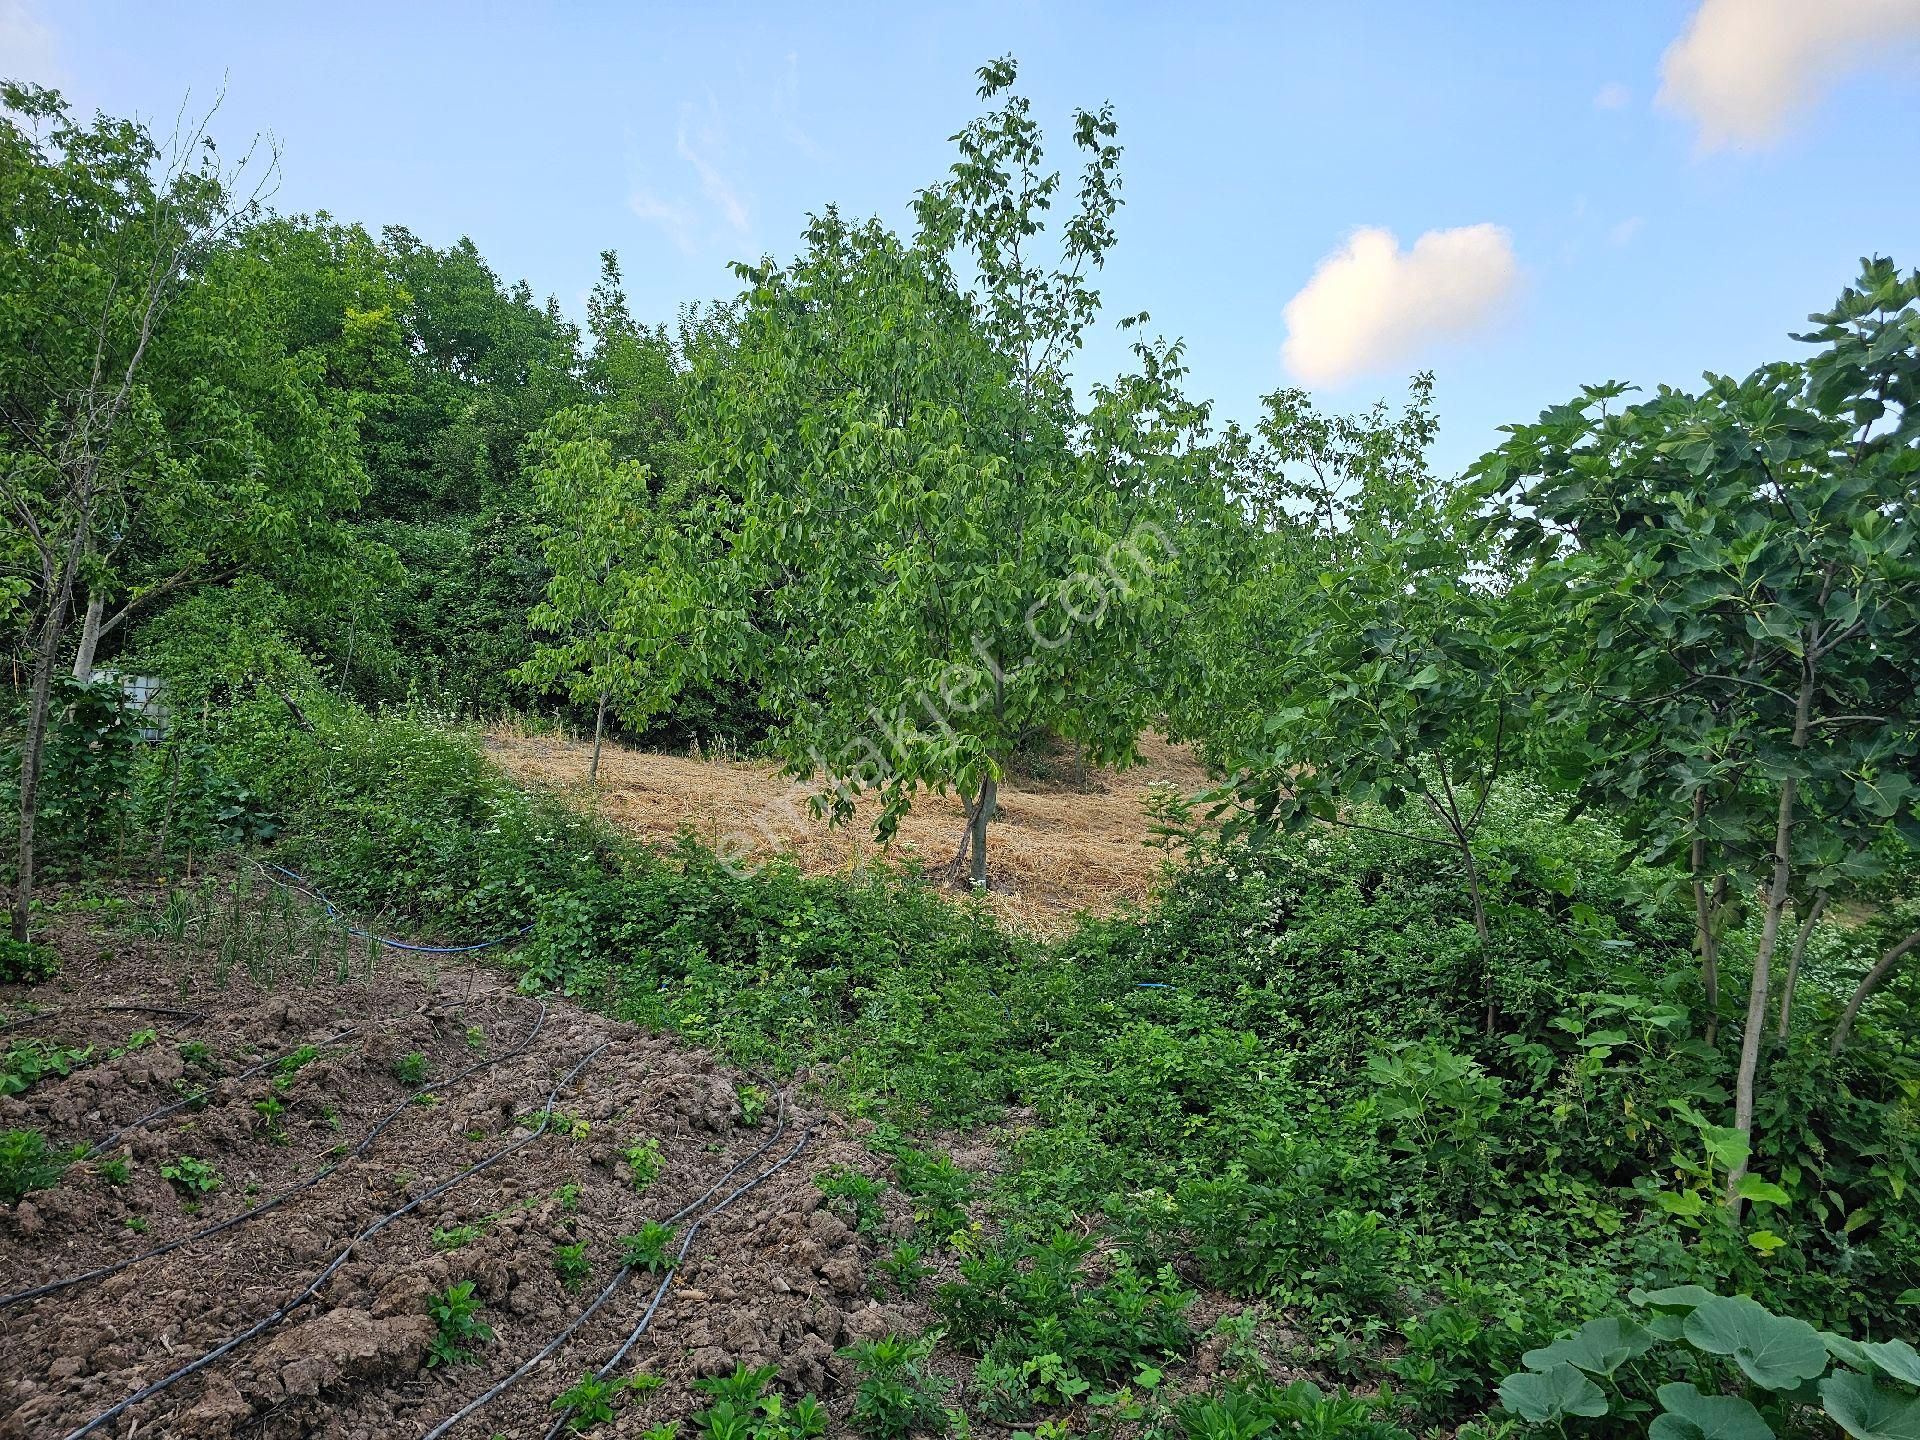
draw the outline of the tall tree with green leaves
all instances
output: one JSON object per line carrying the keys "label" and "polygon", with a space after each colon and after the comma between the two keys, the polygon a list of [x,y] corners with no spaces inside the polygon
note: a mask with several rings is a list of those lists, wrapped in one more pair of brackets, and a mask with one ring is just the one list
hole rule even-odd
{"label": "tall tree with green leaves", "polygon": [[202,123],[164,153],[142,125],[101,116],[86,125],[74,120],[57,92],[10,82],[0,85],[0,207],[9,218],[0,240],[0,495],[29,569],[33,664],[20,766],[18,839],[11,928],[15,940],[26,940],[34,890],[35,835],[53,675],[60,664],[78,592],[101,581],[107,559],[151,488],[177,494],[184,458],[168,450],[164,422],[146,380],[157,333],[205,258],[249,208],[234,199],[235,170],[223,168]]}
{"label": "tall tree with green leaves", "polygon": [[[1787,920],[1880,874],[1891,856],[1920,845],[1920,697],[1920,561],[1914,550],[1913,508],[1920,458],[1920,276],[1875,259],[1803,338],[1824,347],[1807,362],[1767,365],[1741,381],[1712,375],[1698,395],[1663,388],[1650,400],[1615,409],[1627,386],[1597,385],[1525,426],[1475,467],[1508,556],[1526,569],[1522,607],[1565,661],[1558,690],[1568,773],[1587,802],[1623,812],[1649,860],[1684,866],[1695,889],[1702,960],[1713,959],[1717,877],[1731,877],[1731,895],[1757,894],[1763,920],[1740,1031],[1733,1128],[1751,1135],[1773,971]],[[1727,1198],[1737,1212],[1744,1166],[1735,1166]]]}
{"label": "tall tree with green leaves", "polygon": [[695,365],[693,450],[707,493],[729,501],[726,574],[712,576],[709,639],[755,674],[791,770],[827,778],[823,804],[844,820],[863,789],[880,793],[879,835],[889,837],[918,790],[957,790],[969,818],[951,868],[977,888],[988,884],[987,838],[1000,780],[1019,741],[1041,731],[1075,742],[1094,763],[1126,762],[1155,706],[1150,655],[1165,636],[1175,543],[1161,518],[1167,493],[1180,482],[1198,414],[1177,399],[1178,351],[1146,346],[1141,373],[1076,403],[1065,372],[1099,306],[1090,278],[1112,246],[1119,153],[1109,112],[1077,112],[1073,136],[1084,160],[1072,209],[1054,237],[1045,222],[1061,187],[1008,59],[982,69],[980,95],[996,107],[959,133],[960,157],[947,180],[919,196],[912,240],[827,212],[808,226],[806,252],[791,264],[740,267],[749,288],[731,322],[732,345]]}

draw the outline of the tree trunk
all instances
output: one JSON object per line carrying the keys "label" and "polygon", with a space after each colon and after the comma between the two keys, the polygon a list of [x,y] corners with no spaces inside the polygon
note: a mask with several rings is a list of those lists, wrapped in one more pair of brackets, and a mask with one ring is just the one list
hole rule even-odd
{"label": "tree trunk", "polygon": [[608,692],[603,689],[600,693],[598,701],[589,776],[590,783],[597,785],[597,775],[601,755],[605,716],[608,700]]}
{"label": "tree trunk", "polygon": [[987,828],[997,804],[997,785],[993,778],[989,777],[983,780],[981,790],[971,818],[969,840],[970,854],[969,885],[975,892],[987,888],[989,876],[987,858]]}
{"label": "tree trunk", "polygon": [[16,942],[28,941],[33,892],[38,795],[49,723],[52,675],[57,662],[70,607],[80,547],[76,537],[49,607],[38,642],[30,696],[28,726],[22,749],[16,882],[11,911],[11,936]]}
{"label": "tree trunk", "polygon": [[95,657],[100,637],[105,602],[104,595],[97,592],[89,596],[73,669],[74,679],[89,683],[93,678]]}
{"label": "tree trunk", "polygon": [[[1734,1128],[1751,1143],[1757,1069],[1762,1035],[1766,1019],[1770,966],[1778,941],[1782,917],[1788,903],[1791,878],[1791,840],[1797,791],[1797,777],[1790,772],[1781,779],[1771,877],[1761,940],[1756,954],[1736,1079]],[[1812,659],[1804,663],[1792,742],[1795,749],[1803,749],[1807,743],[1814,681]],[[1736,1187],[1748,1168],[1744,1163],[1729,1170],[1727,1204],[1736,1223],[1743,1207]],[[1808,644],[1809,656],[1816,646]]]}
{"label": "tree trunk", "polygon": [[1790,1033],[1791,1015],[1798,975],[1813,929],[1823,914],[1829,899],[1829,892],[1823,890],[1819,892],[1797,932],[1781,992],[1776,1038],[1784,1045]]}
{"label": "tree trunk", "polygon": [[1858,1015],[1865,1002],[1884,980],[1901,958],[1920,944],[1920,930],[1916,930],[1886,952],[1865,975],[1857,986],[1836,1026],[1829,1053],[1837,1056],[1845,1046]]}
{"label": "tree trunk", "polygon": [[[1696,941],[1701,963],[1701,977],[1707,1005],[1706,1042],[1711,1047],[1717,1039],[1719,995],[1718,945],[1715,927],[1717,906],[1710,901],[1703,873],[1706,859],[1706,841],[1697,831],[1704,817],[1705,791],[1699,789],[1693,797],[1693,815],[1696,831],[1691,847],[1690,861],[1696,917]],[[1723,890],[1717,890],[1716,899],[1723,897]]]}

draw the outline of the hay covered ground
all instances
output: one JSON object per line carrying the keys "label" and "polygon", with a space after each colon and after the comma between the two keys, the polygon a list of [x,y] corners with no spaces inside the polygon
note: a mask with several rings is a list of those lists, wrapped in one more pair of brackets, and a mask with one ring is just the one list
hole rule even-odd
{"label": "hay covered ground", "polygon": [[[955,796],[920,795],[889,848],[878,847],[870,829],[878,801],[863,796],[858,820],[836,829],[811,814],[807,803],[816,786],[784,778],[771,761],[710,759],[609,746],[603,749],[597,793],[586,785],[590,743],[496,727],[484,738],[489,753],[507,772],[524,781],[562,789],[625,831],[650,842],[670,843],[684,826],[715,849],[755,860],[785,853],[808,873],[851,872],[878,859],[940,867],[953,856],[965,822]],[[1208,786],[1206,771],[1188,749],[1149,735],[1142,742],[1143,763],[1120,772],[1093,770],[1081,776],[1069,760],[1046,764],[1046,774],[1016,773],[1003,788],[988,847],[992,869],[990,905],[1002,920],[1039,933],[1059,933],[1078,912],[1106,913],[1146,897],[1163,864],[1163,851],[1146,843],[1154,838],[1145,801],[1156,782],[1189,796]]]}

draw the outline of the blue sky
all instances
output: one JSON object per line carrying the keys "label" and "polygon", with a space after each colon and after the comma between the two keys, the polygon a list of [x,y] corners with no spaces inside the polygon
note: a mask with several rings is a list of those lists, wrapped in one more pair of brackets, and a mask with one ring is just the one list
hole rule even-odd
{"label": "blue sky", "polygon": [[[1300,382],[1343,409],[1399,393],[1410,370],[1437,371],[1443,465],[1462,465],[1515,421],[1599,378],[1688,384],[1705,368],[1738,371],[1794,350],[1786,336],[1874,251],[1920,265],[1920,191],[1908,173],[1920,128],[1920,0],[1633,0],[1633,4],[1447,4],[798,6],[146,4],[0,0],[0,72],[59,85],[79,106],[170,121],[188,90],[198,102],[227,84],[217,131],[230,149],[269,129],[285,148],[279,207],[409,228],[438,244],[469,234],[507,280],[523,278],[578,316],[602,247],[621,252],[636,313],[667,320],[680,304],[732,293],[729,260],[793,253],[805,213],[828,204],[899,220],[913,191],[944,172],[950,135],[976,111],[974,68],[1010,52],[1062,159],[1071,108],[1113,101],[1126,150],[1121,242],[1101,282],[1112,314],[1150,310],[1156,329],[1187,340],[1194,392],[1214,398],[1220,418],[1252,419],[1263,392]],[[1111,335],[1096,338],[1081,373],[1110,373],[1125,357]]]}

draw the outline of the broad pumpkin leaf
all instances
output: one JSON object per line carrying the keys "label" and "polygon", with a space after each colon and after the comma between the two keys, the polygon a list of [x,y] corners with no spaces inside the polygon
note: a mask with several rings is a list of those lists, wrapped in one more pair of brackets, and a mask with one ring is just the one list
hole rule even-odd
{"label": "broad pumpkin leaf", "polygon": [[1712,1291],[1694,1283],[1649,1292],[1638,1287],[1629,1291],[1629,1298],[1632,1302],[1665,1311],[1687,1311],[1709,1300],[1717,1298]]}
{"label": "broad pumpkin leaf", "polygon": [[1618,1317],[1603,1317],[1588,1321],[1572,1334],[1524,1354],[1521,1361],[1529,1370],[1546,1371],[1561,1362],[1569,1363],[1587,1374],[1611,1377],[1623,1364],[1645,1353],[1654,1344],[1655,1336],[1643,1326]]}
{"label": "broad pumpkin leaf", "polygon": [[1704,1394],[1689,1383],[1669,1383],[1658,1388],[1657,1396],[1665,1412],[1654,1419],[1648,1431],[1649,1440],[1774,1440],[1773,1432],[1758,1410],[1746,1399],[1734,1396]]}
{"label": "broad pumpkin leaf", "polygon": [[1855,1347],[1866,1362],[1889,1377],[1911,1385],[1920,1386],[1920,1354],[1913,1345],[1902,1339],[1883,1342],[1862,1342]]}
{"label": "broad pumpkin leaf", "polygon": [[1877,1384],[1868,1377],[1840,1370],[1821,1383],[1820,1393],[1826,1413],[1856,1440],[1920,1440],[1920,1400],[1913,1400]]}
{"label": "broad pumpkin leaf", "polygon": [[1769,1390],[1788,1390],[1825,1372],[1828,1362],[1827,1348],[1816,1329],[1802,1320],[1776,1316],[1748,1296],[1728,1298],[1715,1296],[1697,1305],[1685,1320],[1684,1335],[1691,1344],[1708,1353],[1731,1357],[1751,1381]]}
{"label": "broad pumpkin leaf", "polygon": [[1504,1406],[1531,1423],[1556,1423],[1567,1416],[1599,1417],[1607,1414],[1608,1406],[1604,1393],[1589,1379],[1571,1364],[1561,1362],[1544,1371],[1523,1371],[1508,1376],[1498,1384],[1497,1393]]}

